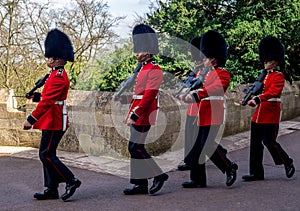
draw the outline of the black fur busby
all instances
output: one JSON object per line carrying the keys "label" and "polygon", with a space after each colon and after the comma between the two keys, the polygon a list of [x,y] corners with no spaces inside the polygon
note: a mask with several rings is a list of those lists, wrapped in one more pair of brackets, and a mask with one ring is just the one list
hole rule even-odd
{"label": "black fur busby", "polygon": [[63,32],[57,29],[52,29],[52,30],[48,32],[45,42],[45,56],[46,58],[50,58],[50,57],[63,59],[66,61],[74,62],[74,53],[73,49],[72,44],[68,36]]}
{"label": "black fur busby", "polygon": [[227,59],[228,51],[228,47],[226,42],[222,35],[216,31],[212,30],[210,30],[203,34],[200,45],[200,49],[203,54],[207,57],[209,58],[213,58],[217,59],[218,63],[218,66],[225,66],[225,64]]}
{"label": "black fur busby", "polygon": [[191,50],[191,60],[194,61],[199,61],[201,60],[201,56],[200,47],[201,37],[197,36],[198,37],[194,37],[191,41],[190,44],[191,42],[190,52]]}
{"label": "black fur busby", "polygon": [[158,41],[155,31],[149,26],[144,24],[139,24],[134,27],[132,33],[133,37],[134,51],[135,53],[140,52],[145,52],[153,54],[159,54]]}
{"label": "black fur busby", "polygon": [[264,62],[271,61],[273,60],[278,61],[280,67],[283,67],[285,63],[284,55],[285,53],[284,47],[282,43],[281,43],[279,39],[273,36],[267,36],[261,40],[258,47],[259,57],[261,63],[263,64]]}

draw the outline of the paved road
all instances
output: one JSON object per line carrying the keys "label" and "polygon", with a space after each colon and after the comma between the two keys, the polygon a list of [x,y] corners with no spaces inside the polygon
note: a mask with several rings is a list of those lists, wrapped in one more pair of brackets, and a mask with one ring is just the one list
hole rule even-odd
{"label": "paved road", "polygon": [[[89,170],[81,168],[71,167],[77,177],[83,181],[82,185],[76,192],[69,202],[64,202],[61,200],[37,201],[33,197],[34,192],[43,190],[42,171],[41,164],[37,159],[28,157],[28,152],[24,152],[13,154],[7,154],[4,152],[0,152],[0,210],[103,210],[300,210],[300,179],[299,175],[300,165],[300,131],[295,129],[293,133],[284,134],[279,137],[279,141],[284,148],[295,161],[296,173],[294,177],[290,179],[286,178],[283,166],[275,166],[267,150],[265,150],[264,160],[265,168],[265,181],[250,182],[246,183],[241,180],[242,175],[248,173],[248,161],[249,147],[234,150],[229,153],[229,157],[239,165],[238,177],[237,181],[233,186],[229,188],[225,186],[225,176],[213,165],[209,162],[207,168],[208,184],[208,188],[188,189],[183,189],[180,184],[189,179],[189,172],[182,172],[173,170],[168,173],[170,177],[163,188],[158,194],[153,196],[147,195],[125,196],[122,192],[123,188],[129,186],[128,179],[123,177],[111,175],[100,170],[94,169]],[[64,185],[61,185],[59,189],[61,194],[64,190]]]}

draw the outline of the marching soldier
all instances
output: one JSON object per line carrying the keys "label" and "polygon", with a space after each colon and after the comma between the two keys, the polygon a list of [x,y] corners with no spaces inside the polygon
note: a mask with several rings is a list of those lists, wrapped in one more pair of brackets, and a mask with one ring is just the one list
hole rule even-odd
{"label": "marching soldier", "polygon": [[58,29],[54,29],[48,32],[45,42],[45,57],[48,58],[47,66],[51,68],[49,76],[44,85],[42,93],[42,98],[36,107],[28,117],[23,126],[26,131],[33,128],[42,130],[42,134],[39,151],[39,156],[43,165],[44,175],[44,184],[46,188],[43,192],[34,193],[34,197],[38,200],[55,199],[59,198],[58,188],[59,184],[63,182],[66,183],[66,191],[61,197],[64,201],[71,197],[77,188],[81,185],[81,181],[74,177],[74,175],[59,159],[56,155],[56,149],[61,139],[68,127],[68,123],[66,105],[66,101],[70,83],[64,67],[67,61],[74,62],[74,54],[72,44],[67,35]]}
{"label": "marching soldier", "polygon": [[[163,79],[163,74],[161,68],[153,60],[152,55],[159,53],[158,42],[155,31],[150,26],[143,24],[139,24],[134,27],[133,32],[134,51],[138,62],[142,62],[142,66],[137,75],[132,98],[132,102],[125,123],[130,126],[130,134],[131,132],[128,148],[131,156],[130,177],[130,181],[134,186],[123,190],[125,195],[144,194],[153,194],[160,190],[165,182],[168,178],[168,175],[164,173],[146,150],[145,147],[145,140],[151,126],[155,124],[158,106],[158,92]],[[152,185],[148,191],[148,178],[154,178]]]}
{"label": "marching soldier", "polygon": [[[193,102],[189,104],[186,114],[185,135],[184,156],[184,163],[180,164],[177,168],[181,171],[190,170],[191,166],[191,148],[195,142],[195,139],[198,133],[198,128],[196,120],[197,120],[198,112],[198,107],[199,103],[197,102]],[[201,71],[202,65],[202,63],[200,55],[200,45],[201,37],[194,37],[191,41],[191,59],[195,62],[196,68],[191,72],[193,76],[193,78],[191,78],[191,80],[198,77]],[[186,79],[189,80],[189,78]]]}
{"label": "marching soldier", "polygon": [[201,87],[187,95],[184,100],[190,102],[195,100],[199,103],[198,118],[198,132],[195,144],[192,146],[191,155],[191,163],[190,180],[181,184],[185,188],[207,187],[205,167],[206,156],[224,173],[226,173],[226,185],[230,186],[235,182],[238,165],[226,158],[227,150],[223,148],[220,144],[216,143],[217,134],[224,119],[224,107],[225,103],[224,95],[229,86],[230,80],[230,73],[222,67],[226,64],[227,50],[227,45],[223,37],[217,31],[210,30],[203,35],[201,40],[200,49],[204,56],[203,62],[204,64],[204,68],[210,68]]}
{"label": "marching soldier", "polygon": [[[289,178],[293,176],[295,172],[295,168],[292,160],[277,141],[276,142],[279,127],[281,108],[281,94],[284,86],[285,80],[284,74],[282,73],[285,61],[284,58],[284,47],[277,37],[267,36],[261,40],[258,48],[260,61],[264,66],[267,73],[263,81],[263,89],[260,94],[248,101],[248,105],[253,107],[257,106],[256,110],[252,117],[251,124],[250,151],[250,162],[249,166],[251,174],[241,177],[246,181],[264,180],[264,170],[262,162],[263,160],[263,152],[264,146],[266,146],[272,157],[276,165],[284,165],[286,176]],[[279,70],[275,69],[279,66]]]}

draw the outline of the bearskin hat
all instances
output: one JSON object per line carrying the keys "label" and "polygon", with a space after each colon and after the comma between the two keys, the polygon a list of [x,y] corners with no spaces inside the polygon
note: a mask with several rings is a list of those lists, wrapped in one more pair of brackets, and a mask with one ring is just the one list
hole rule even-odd
{"label": "bearskin hat", "polygon": [[190,52],[191,50],[191,60],[194,61],[199,61],[201,60],[201,56],[199,55],[201,55],[200,48],[201,37],[197,36],[198,37],[195,37],[192,39],[190,43],[191,43]]}
{"label": "bearskin hat", "polygon": [[46,58],[50,58],[50,57],[63,59],[66,61],[74,62],[74,53],[73,49],[72,44],[68,36],[63,32],[57,29],[53,29],[48,32],[48,33],[46,37],[45,44],[45,56]]}
{"label": "bearskin hat", "polygon": [[267,61],[270,61],[274,60],[278,61],[280,67],[284,66],[285,61],[284,56],[285,52],[283,44],[280,41],[280,40],[273,36],[267,36],[261,40],[258,47],[259,57],[260,61],[262,64]]}
{"label": "bearskin hat", "polygon": [[155,31],[149,26],[144,24],[139,24],[134,27],[132,33],[133,37],[134,51],[135,53],[140,52],[147,52],[153,54],[159,54],[158,41]]}
{"label": "bearskin hat", "polygon": [[212,30],[210,30],[203,34],[200,45],[200,47],[201,52],[207,57],[209,58],[213,58],[217,59],[218,63],[218,66],[225,66],[226,60],[227,60],[228,48],[227,44],[225,40],[221,34],[216,31]]}

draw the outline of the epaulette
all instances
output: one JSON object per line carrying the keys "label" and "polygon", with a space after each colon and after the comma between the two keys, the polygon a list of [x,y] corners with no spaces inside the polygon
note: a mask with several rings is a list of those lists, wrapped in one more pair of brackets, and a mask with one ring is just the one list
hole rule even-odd
{"label": "epaulette", "polygon": [[51,71],[57,70],[56,74],[62,75],[62,74],[64,70],[64,66],[56,66],[58,67],[53,67],[50,72],[53,72]]}
{"label": "epaulette", "polygon": [[157,61],[151,61],[152,64],[156,66],[157,66],[159,65],[155,62]]}
{"label": "epaulette", "polygon": [[62,74],[64,70],[65,69],[62,68],[58,69],[58,70],[56,74],[62,75]]}
{"label": "epaulette", "polygon": [[142,63],[144,65],[148,64],[149,63],[153,64],[153,65],[157,66],[159,65],[155,62],[157,61],[155,61],[151,58],[147,60]]}
{"label": "epaulette", "polygon": [[142,65],[145,65],[153,61],[152,60],[151,58],[147,60],[143,62],[142,61]]}

